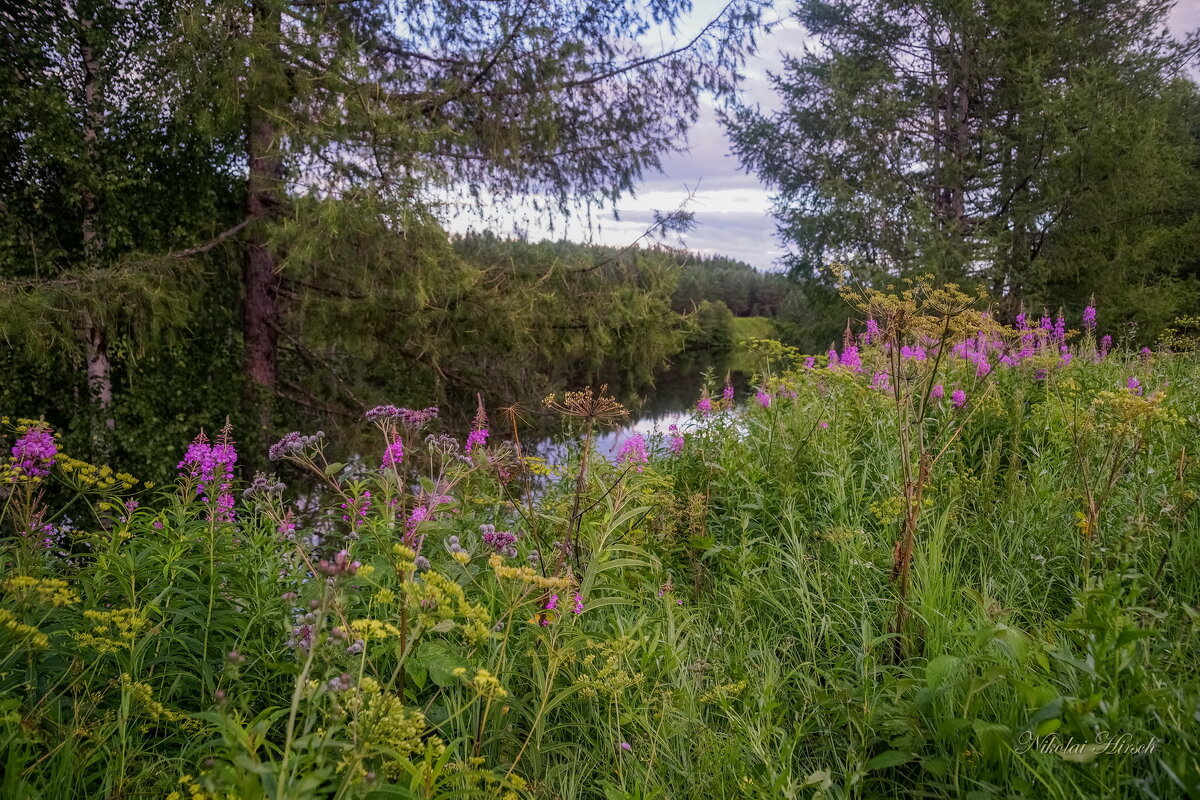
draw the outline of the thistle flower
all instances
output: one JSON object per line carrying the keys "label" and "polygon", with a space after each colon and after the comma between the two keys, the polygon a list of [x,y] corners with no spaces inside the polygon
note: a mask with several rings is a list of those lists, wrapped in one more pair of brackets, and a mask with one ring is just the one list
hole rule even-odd
{"label": "thistle flower", "polygon": [[624,441],[618,453],[618,462],[633,467],[640,473],[643,471],[643,465],[648,463],[648,456],[644,437],[640,434],[633,434]]}
{"label": "thistle flower", "polygon": [[319,431],[310,436],[305,436],[296,431],[292,431],[271,446],[268,451],[269,459],[273,461],[279,460],[301,452],[311,445],[320,441],[324,436],[324,432]]}
{"label": "thistle flower", "polygon": [[517,556],[516,544],[519,538],[515,533],[507,531],[496,531],[495,526],[491,524],[483,524],[479,528],[483,541],[499,554],[512,558]]}
{"label": "thistle flower", "polygon": [[41,478],[50,474],[50,470],[58,451],[52,431],[48,425],[38,424],[29,428],[15,443],[11,450],[13,467],[20,469],[20,474],[29,478]]}
{"label": "thistle flower", "polygon": [[960,389],[956,389],[952,394],[951,399],[952,405],[956,408],[961,408],[966,405],[967,399],[965,392]]}

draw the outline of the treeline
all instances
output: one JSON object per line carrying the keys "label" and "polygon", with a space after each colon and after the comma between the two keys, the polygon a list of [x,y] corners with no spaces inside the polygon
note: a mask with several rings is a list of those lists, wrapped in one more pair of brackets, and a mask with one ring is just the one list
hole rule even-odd
{"label": "treeline", "polygon": [[900,276],[929,274],[988,292],[1006,313],[1084,306],[1093,297],[1136,340],[1150,342],[1174,319],[1200,307],[1200,95],[1194,80],[1200,35],[1168,30],[1172,0],[1108,0],[1104,2],[989,0],[974,3],[800,0],[793,8],[794,21],[808,33],[805,51],[788,55],[772,84],[776,101],[772,111],[744,104],[725,118],[742,165],[773,189],[779,233],[788,248],[787,266],[807,285],[815,329],[833,336],[845,323],[836,305],[820,302],[833,281],[830,265],[853,269],[858,279],[884,285]]}

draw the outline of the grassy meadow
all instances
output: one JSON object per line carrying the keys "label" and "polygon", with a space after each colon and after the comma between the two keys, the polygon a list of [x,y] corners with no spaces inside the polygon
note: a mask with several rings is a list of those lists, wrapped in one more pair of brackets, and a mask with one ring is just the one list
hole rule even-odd
{"label": "grassy meadow", "polygon": [[[553,396],[539,409],[480,409],[470,431],[443,431],[434,410],[372,408],[360,424],[377,431],[378,452],[355,455],[318,432],[293,432],[270,449],[272,475],[243,474],[232,430],[178,444],[179,480],[159,487],[61,453],[48,422],[5,419],[0,566],[0,795],[7,798],[603,798],[1006,798],[1181,797],[1200,794],[1200,514],[1199,510],[1200,359],[1183,345],[1139,352],[1102,336],[1091,320],[999,323],[954,295],[925,286],[903,294],[858,296],[859,328],[825,355],[809,356],[757,339],[757,393],[745,398],[708,386],[687,425],[627,440],[612,461],[591,451],[593,435],[624,419],[620,402],[592,389]],[[533,413],[559,416],[571,457],[551,465],[522,450],[521,428]]]}

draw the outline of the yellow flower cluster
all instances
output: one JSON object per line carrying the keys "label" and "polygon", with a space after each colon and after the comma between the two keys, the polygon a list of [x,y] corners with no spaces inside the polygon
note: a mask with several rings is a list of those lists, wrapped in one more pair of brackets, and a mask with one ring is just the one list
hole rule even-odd
{"label": "yellow flower cluster", "polygon": [[[105,492],[130,491],[140,482],[130,474],[114,472],[111,467],[104,465],[98,466],[69,456],[61,452],[56,455],[56,461],[65,481],[81,491],[92,491]],[[147,483],[145,488],[151,488],[153,484]]]}
{"label": "yellow flower cluster", "polygon": [[94,623],[91,632],[76,633],[76,638],[82,646],[92,648],[101,653],[110,653],[130,648],[139,632],[149,623],[137,608],[124,608],[108,611],[84,610],[84,617]]}
{"label": "yellow flower cluster", "polygon": [[47,605],[58,608],[70,605],[78,601],[78,595],[70,589],[68,583],[60,579],[46,578],[39,579],[29,576],[18,576],[5,580],[0,586],[5,594],[17,597],[19,603],[26,605]]}
{"label": "yellow flower cluster", "polygon": [[499,554],[494,554],[489,558],[489,563],[498,578],[516,580],[531,584],[543,589],[567,590],[573,585],[573,581],[568,577],[545,577],[529,566],[518,567],[505,565]]}
{"label": "yellow flower cluster", "polygon": [[468,602],[461,585],[437,572],[431,570],[424,573],[419,580],[409,581],[403,584],[403,589],[409,602],[419,610],[419,620],[423,626],[433,627],[443,620],[450,620],[461,617],[464,621],[460,628],[464,637],[470,642],[476,644],[486,640],[490,634],[489,624],[491,616],[482,604]]}
{"label": "yellow flower cluster", "polygon": [[373,619],[360,619],[349,622],[349,627],[358,638],[368,641],[372,639],[379,640],[401,636],[401,632],[396,626]]}
{"label": "yellow flower cluster", "polygon": [[544,477],[552,476],[556,474],[556,469],[550,465],[544,458],[533,456],[523,456],[521,462],[526,471],[535,476]]}
{"label": "yellow flower cluster", "polygon": [[34,627],[23,623],[9,610],[0,608],[0,629],[6,630],[15,638],[25,640],[35,649],[46,649],[49,645],[49,637]]}
{"label": "yellow flower cluster", "polygon": [[[166,796],[166,800],[223,800],[216,795],[205,792],[198,782],[190,775],[185,775],[179,779],[179,785],[183,788],[171,792]],[[227,800],[234,800],[232,795],[227,794],[223,796]]]}
{"label": "yellow flower cluster", "polygon": [[[479,696],[491,699],[505,698],[509,694],[501,685],[499,679],[489,671],[481,668],[477,670],[476,675],[467,682],[476,691]],[[452,670],[454,677],[465,678],[467,670],[461,666]]]}
{"label": "yellow flower cluster", "polygon": [[132,677],[127,673],[122,673],[121,678],[121,687],[129,692],[134,704],[155,723],[169,723],[178,726],[185,731],[192,732],[199,730],[201,723],[185,714],[174,711],[157,701],[154,697],[153,689],[147,684],[133,681]]}
{"label": "yellow flower cluster", "polygon": [[700,702],[711,704],[719,704],[738,695],[746,689],[748,683],[744,680],[727,683],[716,686],[710,689],[700,697]]}
{"label": "yellow flower cluster", "polygon": [[391,755],[383,768],[393,777],[398,777],[404,769],[400,761],[395,760],[396,755],[402,759],[425,748],[425,741],[421,738],[427,726],[424,716],[419,710],[407,710],[399,698],[389,693],[385,693],[379,683],[371,677],[363,677],[357,686],[339,695],[339,703],[347,713],[355,747],[381,750]]}
{"label": "yellow flower cluster", "polygon": [[602,695],[615,699],[628,690],[644,682],[644,673],[627,671],[622,664],[624,657],[638,644],[627,636],[617,639],[590,645],[598,653],[588,653],[582,660],[583,666],[594,672],[581,675],[574,682],[579,686],[584,697],[591,698]]}

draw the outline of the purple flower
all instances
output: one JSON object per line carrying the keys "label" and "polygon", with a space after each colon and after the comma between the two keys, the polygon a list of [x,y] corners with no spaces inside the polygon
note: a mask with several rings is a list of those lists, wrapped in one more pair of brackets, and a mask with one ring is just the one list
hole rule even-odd
{"label": "purple flower", "polygon": [[839,354],[835,348],[831,347],[827,353],[828,364],[828,368],[834,368],[838,366],[840,362]]}
{"label": "purple flower", "polygon": [[559,598],[557,594],[551,594],[547,602],[544,607],[545,610],[557,610]]}
{"label": "purple flower", "polygon": [[1082,317],[1082,323],[1084,327],[1089,330],[1093,330],[1096,326],[1096,308],[1089,304],[1084,310]]}
{"label": "purple flower", "polygon": [[425,506],[417,506],[410,514],[405,524],[405,530],[404,539],[406,543],[410,544],[415,541],[417,529],[420,523],[426,520],[430,514],[429,508]]}
{"label": "purple flower", "polygon": [[1131,376],[1127,381],[1127,389],[1132,393],[1138,395],[1142,395],[1143,389],[1137,377]]}
{"label": "purple flower", "polygon": [[951,395],[952,405],[956,408],[961,408],[965,406],[967,401],[966,395],[964,391],[960,389],[956,389]]}
{"label": "purple flower", "polygon": [[756,392],[756,398],[762,408],[766,409],[770,407],[771,399],[770,395],[761,389]]}
{"label": "purple flower", "polygon": [[480,428],[471,431],[468,435],[464,447],[465,453],[470,453],[477,447],[482,447],[486,445],[489,434],[488,428]]}
{"label": "purple flower", "polygon": [[386,448],[382,461],[382,468],[398,468],[403,461],[404,455],[404,450],[402,441],[397,439]]}
{"label": "purple flower", "polygon": [[1150,348],[1144,346],[1139,352],[1140,357],[1144,360],[1150,359],[1153,354]]}
{"label": "purple flower", "polygon": [[684,435],[680,432],[678,426],[673,424],[669,426],[668,431],[669,434],[668,443],[669,448],[672,454],[679,454],[684,449],[685,443]]}
{"label": "purple flower", "polygon": [[1106,358],[1110,351],[1112,346],[1112,336],[1106,334],[1101,338],[1100,347],[1100,358],[1102,359]]}
{"label": "purple flower", "polygon": [[734,398],[734,389],[727,376],[724,386],[722,396],[723,394],[723,400],[727,402],[732,402]]}
{"label": "purple flower", "polygon": [[234,467],[238,458],[234,444],[230,437],[231,428],[227,423],[216,442],[209,442],[202,431],[190,444],[183,459],[177,466],[180,474],[191,481],[195,481],[195,492],[205,504],[210,505],[209,520],[220,522],[233,522],[234,499],[231,493]]}
{"label": "purple flower", "polygon": [[804,360],[804,365],[806,369],[815,369],[815,356],[807,356]]}
{"label": "purple flower", "polygon": [[1027,329],[1027,318],[1025,313],[1021,312],[1016,315],[1015,321],[1018,329],[1023,331]]}
{"label": "purple flower", "polygon": [[1060,346],[1060,361],[1065,365],[1069,365],[1071,362],[1073,357],[1068,346],[1064,344]]}
{"label": "purple flower", "polygon": [[939,400],[944,397],[944,388],[942,384],[937,384],[932,387],[930,395],[933,399]]}
{"label": "purple flower", "polygon": [[[275,461],[300,452],[310,445],[319,441],[325,436],[321,430],[310,436],[305,436],[294,430],[286,435],[270,447],[268,453],[270,461]],[[185,456],[185,461],[189,460]]]}
{"label": "purple flower", "polygon": [[628,752],[632,750],[632,746],[627,742],[623,741],[619,743],[619,747],[623,750]]}
{"label": "purple flower", "polygon": [[472,429],[468,436],[464,446],[465,453],[469,454],[477,447],[485,446],[489,435],[488,426],[488,418],[483,404],[482,397],[477,395],[478,399],[478,408],[472,424]]}
{"label": "purple flower", "polygon": [[866,322],[866,332],[864,336],[864,343],[869,344],[879,338],[881,334],[880,328],[877,322],[873,318],[869,318]]}
{"label": "purple flower", "polygon": [[697,409],[703,414],[708,414],[712,412],[712,401],[706,391],[697,403]]}
{"label": "purple flower", "polygon": [[519,536],[509,531],[496,531],[494,525],[490,524],[480,525],[480,531],[484,542],[498,553],[511,558],[515,558],[517,554],[516,545]]}
{"label": "purple flower", "polygon": [[41,478],[50,474],[50,469],[58,452],[52,430],[43,423],[29,428],[17,441],[12,448],[13,466],[19,468],[22,475],[32,478]]}
{"label": "purple flower", "polygon": [[573,605],[572,612],[577,615],[581,614],[584,609],[583,597],[578,593],[573,594]]}
{"label": "purple flower", "polygon": [[852,369],[856,372],[861,372],[862,368],[858,347],[854,345],[850,345],[844,348],[841,358],[841,365]]}
{"label": "purple flower", "polygon": [[890,380],[888,374],[885,372],[875,372],[872,378],[871,388],[876,390],[885,391],[890,390]]}
{"label": "purple flower", "polygon": [[830,427],[828,422],[823,420],[818,423],[818,427],[822,429],[827,429]]}
{"label": "purple flower", "polygon": [[640,434],[634,434],[625,440],[620,449],[618,455],[618,462],[634,467],[640,474],[643,470],[643,465],[649,462],[644,437]]}

